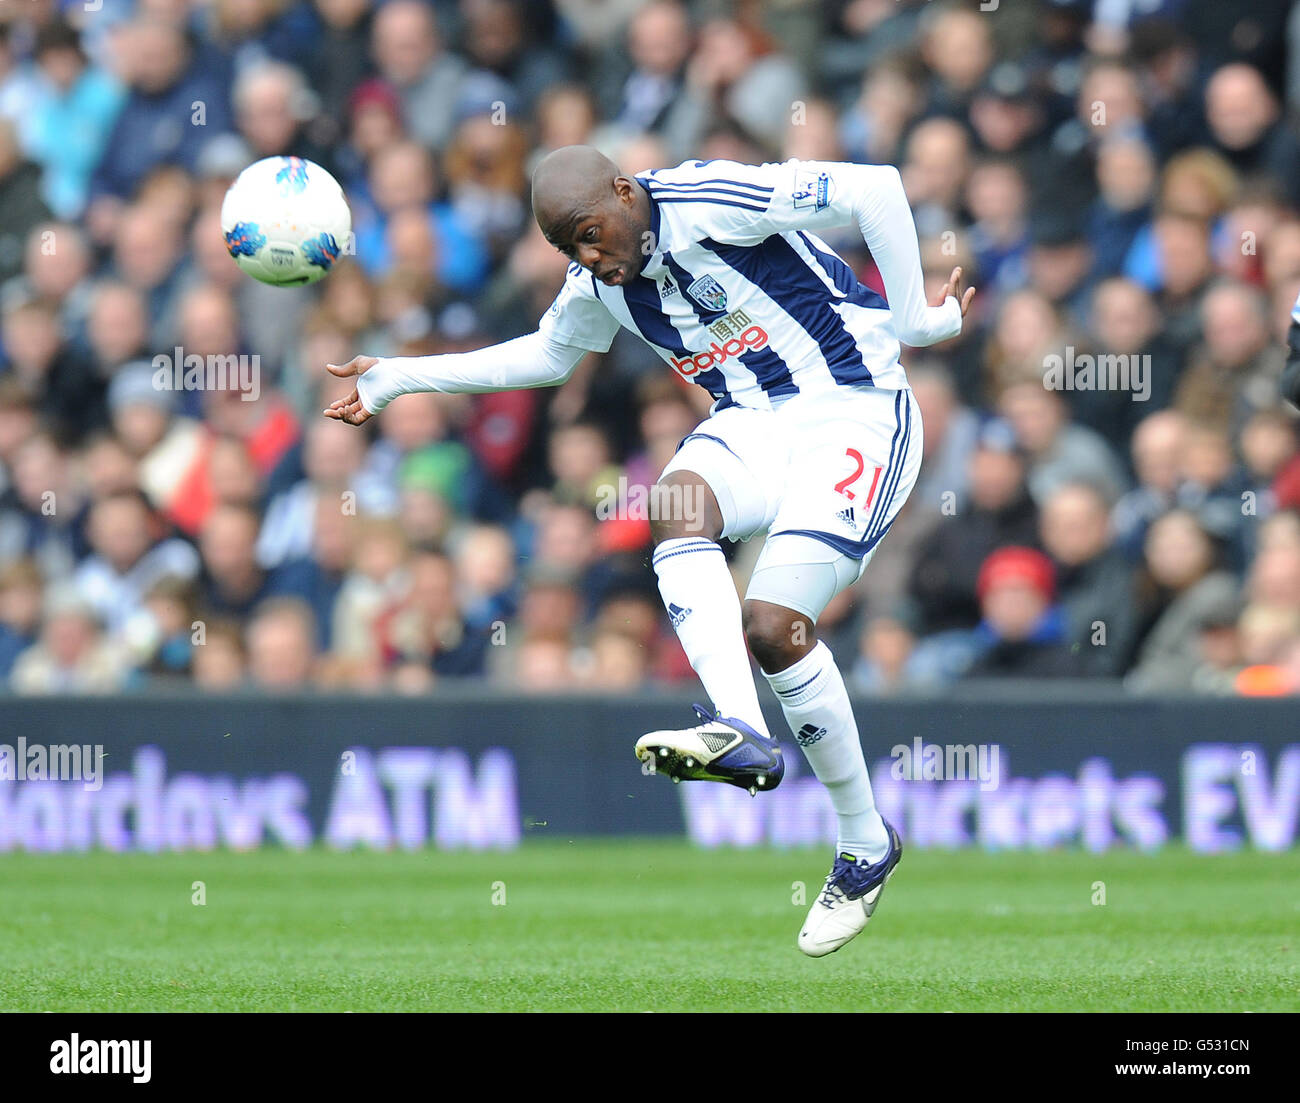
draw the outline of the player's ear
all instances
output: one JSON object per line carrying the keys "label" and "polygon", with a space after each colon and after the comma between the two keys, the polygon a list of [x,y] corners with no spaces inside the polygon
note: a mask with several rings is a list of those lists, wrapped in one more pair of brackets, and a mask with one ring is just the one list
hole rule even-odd
{"label": "player's ear", "polygon": [[635,182],[626,176],[620,175],[614,179],[613,184],[615,195],[620,202],[629,202],[635,197]]}

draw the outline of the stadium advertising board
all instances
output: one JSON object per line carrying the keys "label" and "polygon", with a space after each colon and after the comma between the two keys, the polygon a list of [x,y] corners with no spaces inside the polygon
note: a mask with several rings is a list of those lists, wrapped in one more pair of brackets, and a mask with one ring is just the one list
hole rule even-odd
{"label": "stadium advertising board", "polygon": [[[532,837],[684,834],[701,847],[831,845],[836,825],[826,795],[788,741],[789,770],[780,789],[753,799],[736,787],[696,783],[674,786],[643,772],[629,749],[638,731],[673,721],[681,705],[658,700],[459,698],[438,701],[274,700],[252,698],[25,701],[11,711],[24,735],[0,739],[0,851],[173,851],[261,847],[509,849]],[[1070,846],[1153,850],[1180,839],[1194,851],[1283,850],[1295,845],[1300,807],[1300,749],[1285,702],[948,703],[863,701],[859,708],[878,805],[912,846],[1019,850]],[[93,764],[68,777],[59,771],[81,759]]]}

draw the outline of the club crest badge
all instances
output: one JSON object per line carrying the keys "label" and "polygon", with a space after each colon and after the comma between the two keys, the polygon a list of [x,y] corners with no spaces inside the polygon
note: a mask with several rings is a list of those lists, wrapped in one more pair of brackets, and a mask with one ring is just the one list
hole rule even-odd
{"label": "club crest badge", "polygon": [[687,294],[704,308],[709,311],[725,311],[727,304],[727,294],[725,290],[715,278],[710,275],[706,275],[697,279],[687,287]]}

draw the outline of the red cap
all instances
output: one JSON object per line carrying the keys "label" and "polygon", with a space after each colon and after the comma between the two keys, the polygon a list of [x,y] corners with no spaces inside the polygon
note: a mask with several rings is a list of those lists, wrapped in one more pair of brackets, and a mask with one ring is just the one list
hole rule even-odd
{"label": "red cap", "polygon": [[364,107],[375,105],[385,108],[391,116],[400,122],[402,117],[401,101],[396,91],[382,79],[371,78],[358,85],[349,98],[348,107],[349,117],[353,117]]}
{"label": "red cap", "polygon": [[977,596],[982,602],[991,587],[1008,582],[1015,582],[1029,585],[1039,590],[1046,601],[1051,601],[1055,593],[1055,574],[1052,562],[1043,554],[1029,547],[1002,547],[989,555],[980,568],[977,584]]}

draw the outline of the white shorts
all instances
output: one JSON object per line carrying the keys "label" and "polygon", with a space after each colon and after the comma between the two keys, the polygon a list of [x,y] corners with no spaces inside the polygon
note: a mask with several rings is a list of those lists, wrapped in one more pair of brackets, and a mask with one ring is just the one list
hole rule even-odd
{"label": "white shorts", "polygon": [[[724,521],[722,535],[730,540],[747,540],[760,531],[769,535],[745,597],[794,607],[815,621],[827,601],[858,577],[905,502],[919,475],[923,441],[922,419],[911,391],[863,387],[795,396],[771,412],[731,406],[708,418],[686,437],[660,478],[679,470],[700,474],[717,498]],[[815,565],[821,569],[806,572],[806,584],[788,569]]]}

